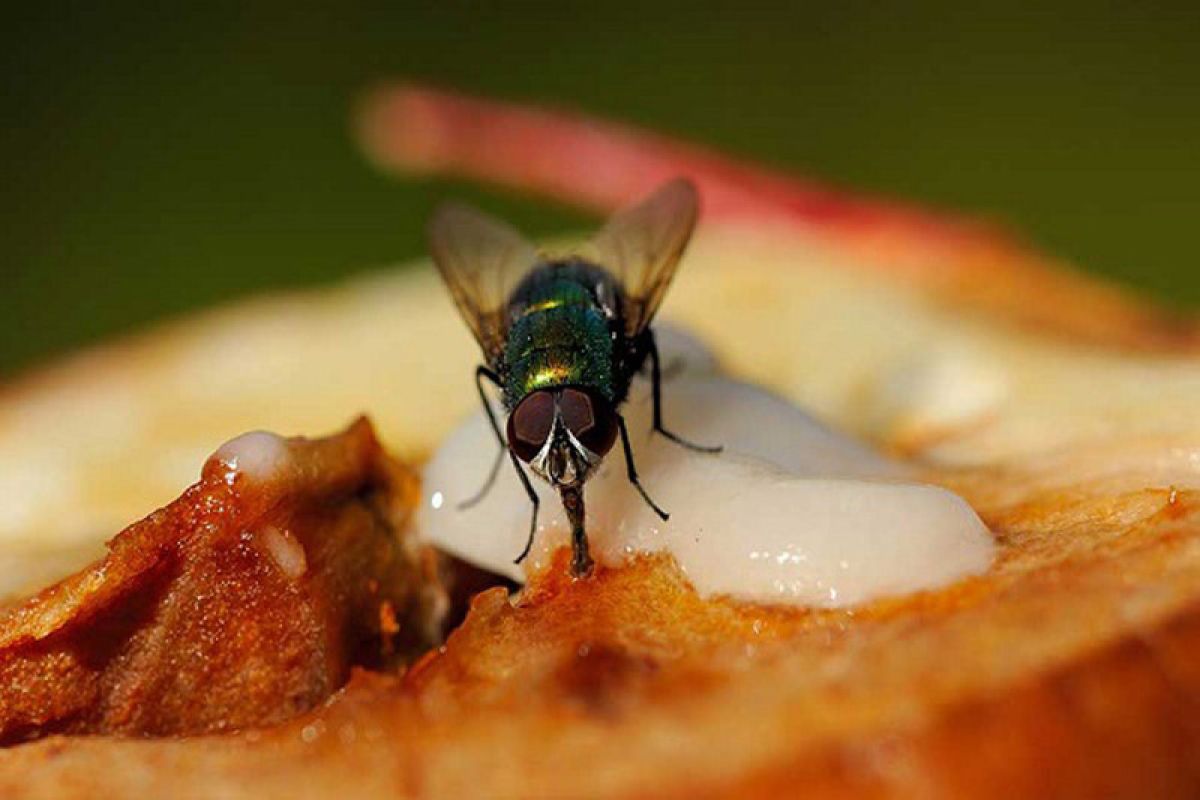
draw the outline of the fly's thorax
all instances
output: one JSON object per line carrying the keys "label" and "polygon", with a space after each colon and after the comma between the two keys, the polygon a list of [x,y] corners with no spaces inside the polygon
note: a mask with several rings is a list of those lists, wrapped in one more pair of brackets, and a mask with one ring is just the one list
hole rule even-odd
{"label": "fly's thorax", "polygon": [[599,307],[607,316],[614,318],[620,315],[620,285],[612,273],[605,269],[580,259],[568,259],[557,261],[545,262],[531,272],[514,288],[509,303],[509,310],[516,317],[550,304],[565,305],[590,305]]}
{"label": "fly's thorax", "polygon": [[614,349],[616,344],[611,319],[586,287],[573,280],[558,278],[538,284],[517,297],[505,352],[505,397],[510,410],[522,398],[536,391],[572,385],[589,387],[612,400],[616,383]]}

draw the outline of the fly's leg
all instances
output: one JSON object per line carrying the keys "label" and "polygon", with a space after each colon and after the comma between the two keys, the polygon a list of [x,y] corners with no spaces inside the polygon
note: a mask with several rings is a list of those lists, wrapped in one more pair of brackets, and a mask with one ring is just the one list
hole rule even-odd
{"label": "fly's leg", "polygon": [[482,379],[486,378],[498,387],[502,386],[500,378],[494,371],[483,365],[476,368],[475,380],[478,393],[489,422],[500,448],[483,487],[471,498],[459,504],[458,509],[466,509],[478,503],[488,492],[495,482],[504,453],[508,453],[511,462],[532,504],[532,510],[529,534],[524,548],[514,563],[519,564],[527,557],[531,549],[537,528],[537,519],[540,501],[537,494],[514,453],[507,445],[483,386]]}
{"label": "fly's leg", "polygon": [[469,509],[480,502],[488,493],[494,484],[505,452],[508,448],[483,386],[482,379],[486,378],[499,388],[501,384],[499,376],[487,367],[480,364],[475,371],[475,382],[480,399],[498,443],[499,448],[484,484],[476,494],[458,504],[457,509],[462,510]]}
{"label": "fly's leg", "polygon": [[653,430],[674,442],[691,450],[706,453],[719,453],[723,450],[723,446],[705,446],[692,443],[665,429],[662,420],[661,385],[661,375],[660,358],[653,330],[648,330],[648,339],[649,355],[651,362],[652,397],[653,419]]}
{"label": "fly's leg", "polygon": [[571,567],[572,575],[577,578],[583,577],[590,573],[594,563],[590,555],[585,527],[585,509],[582,487],[565,487],[560,490],[560,496],[571,526],[573,555]]}
{"label": "fly's leg", "polygon": [[639,482],[635,466],[626,424],[622,415],[618,414],[616,416],[624,453],[628,479],[639,492],[644,500],[663,521],[668,521],[669,515],[652,500]]}
{"label": "fly's leg", "polygon": [[[530,527],[528,538],[524,548],[513,563],[518,565],[522,563],[528,555],[531,549],[537,529],[537,519],[540,500],[529,479],[512,450],[506,448],[512,463],[532,504],[532,511]],[[579,506],[582,508],[582,501]]]}

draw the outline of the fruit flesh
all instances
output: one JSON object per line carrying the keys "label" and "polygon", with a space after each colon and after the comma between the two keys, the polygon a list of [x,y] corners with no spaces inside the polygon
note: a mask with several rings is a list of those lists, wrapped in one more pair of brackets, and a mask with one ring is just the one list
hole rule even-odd
{"label": "fruit flesh", "polygon": [[[193,480],[196,466],[234,431],[261,429],[288,431],[331,430],[343,424],[348,408],[370,412],[385,446],[407,460],[422,461],[478,402],[470,379],[479,352],[430,268],[415,267],[372,275],[330,290],[260,298],[205,313],[128,341],[105,346],[8,388],[0,409],[0,544],[0,595],[31,587],[27,574],[53,579],[97,556],[102,539],[148,510],[166,504]],[[1139,355],[1118,345],[1133,332],[1113,320],[1114,348],[1043,335],[1021,324],[979,316],[889,272],[872,271],[812,238],[778,230],[702,225],[660,315],[701,335],[730,374],[772,390],[811,411],[820,421],[923,464],[996,466],[1124,441],[1108,462],[1119,472],[1124,457],[1148,464],[1147,441],[1161,441],[1161,453],[1200,442],[1200,359],[1182,352]],[[1180,456],[1171,472],[1155,479],[1196,482],[1199,463]],[[998,293],[1023,293],[996,276]],[[57,575],[42,572],[50,562],[61,565]],[[1042,303],[1040,293],[1022,302]]]}

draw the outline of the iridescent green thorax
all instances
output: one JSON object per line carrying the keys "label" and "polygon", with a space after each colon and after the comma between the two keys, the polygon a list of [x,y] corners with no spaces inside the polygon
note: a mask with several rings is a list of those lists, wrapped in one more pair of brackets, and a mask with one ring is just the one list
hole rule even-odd
{"label": "iridescent green thorax", "polygon": [[523,286],[518,299],[516,316],[511,325],[505,352],[506,375],[505,400],[510,409],[532,391],[570,385],[592,388],[608,399],[614,400],[614,346],[609,321],[590,289],[570,272],[550,270]]}

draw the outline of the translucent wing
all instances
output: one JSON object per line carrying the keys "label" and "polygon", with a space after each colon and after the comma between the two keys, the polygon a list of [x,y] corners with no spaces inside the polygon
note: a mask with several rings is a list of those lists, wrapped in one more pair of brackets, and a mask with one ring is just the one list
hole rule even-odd
{"label": "translucent wing", "polygon": [[590,253],[600,265],[612,271],[620,280],[625,294],[623,312],[627,336],[635,336],[648,326],[661,303],[694,228],[698,214],[698,196],[694,183],[680,177],[664,185],[640,203],[617,213],[590,241]]}
{"label": "translucent wing", "polygon": [[503,350],[508,324],[504,308],[514,287],[539,263],[538,251],[513,228],[470,207],[456,204],[446,204],[436,210],[428,225],[428,234],[430,253],[454,300],[490,363]]}

